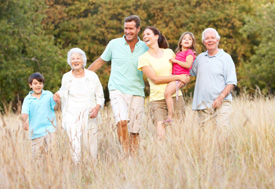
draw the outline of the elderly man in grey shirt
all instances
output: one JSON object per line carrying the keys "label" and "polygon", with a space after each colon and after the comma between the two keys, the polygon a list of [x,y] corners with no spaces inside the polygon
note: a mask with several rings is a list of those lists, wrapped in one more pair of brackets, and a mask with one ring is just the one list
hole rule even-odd
{"label": "elderly man in grey shirt", "polygon": [[214,28],[208,28],[203,31],[202,36],[202,40],[207,50],[207,51],[200,54],[196,59],[190,72],[191,76],[196,76],[196,82],[194,94],[193,101],[192,109],[197,111],[200,124],[205,124],[210,121],[214,121],[217,126],[229,126],[229,119],[232,112],[232,108],[231,104],[232,98],[231,92],[237,84],[237,80],[235,66],[233,61],[230,55],[222,50],[218,48],[220,37],[218,33]]}

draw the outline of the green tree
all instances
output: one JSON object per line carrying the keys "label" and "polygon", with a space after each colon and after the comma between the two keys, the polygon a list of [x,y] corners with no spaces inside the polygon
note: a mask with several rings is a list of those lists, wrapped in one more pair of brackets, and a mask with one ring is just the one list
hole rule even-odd
{"label": "green tree", "polygon": [[60,74],[62,74],[65,60],[61,55],[61,51],[54,45],[54,40],[52,36],[47,36],[42,28],[41,22],[43,18],[41,12],[45,7],[42,0],[23,0],[19,1],[15,0],[1,0],[0,13],[0,73],[0,101],[3,102],[17,101],[17,99],[22,100],[29,90],[28,83],[28,78],[31,73],[36,72],[41,72],[45,78],[45,89],[53,90],[54,91],[58,89],[60,81]]}
{"label": "green tree", "polygon": [[[110,40],[123,35],[123,19],[132,14],[138,14],[142,20],[140,38],[145,27],[151,25],[158,27],[162,33],[166,36],[170,44],[170,48],[174,50],[176,47],[180,36],[183,32],[188,31],[192,32],[196,36],[198,53],[205,50],[201,40],[201,34],[204,29],[208,27],[213,27],[217,29],[221,36],[220,48],[231,54],[237,66],[241,60],[247,60],[251,55],[251,49],[250,42],[254,39],[244,39],[240,30],[245,24],[245,15],[249,15],[254,14],[254,1],[247,2],[247,0],[227,0],[221,1],[211,0],[207,1],[193,0],[188,0],[184,1],[178,0],[143,0],[139,1],[129,0],[101,0],[97,1],[89,0],[46,0],[48,7],[46,12],[47,16],[43,21],[44,26],[47,33],[54,34],[56,44],[61,44],[63,48],[69,48],[77,46],[82,49],[87,53],[89,63],[95,60],[103,51]],[[103,69],[99,70],[98,74],[104,87],[106,87],[109,75],[110,66],[106,65]]]}
{"label": "green tree", "polygon": [[274,94],[275,84],[275,37],[274,39],[275,33],[275,5],[274,1],[269,1],[266,3],[260,5],[256,14],[256,15],[247,17],[247,23],[243,29],[244,37],[247,38],[253,38],[255,43],[255,54],[252,55],[249,61],[245,61],[240,67],[239,70],[241,74],[241,78],[240,82],[242,87],[247,87],[251,92],[257,86],[262,90],[264,94]]}

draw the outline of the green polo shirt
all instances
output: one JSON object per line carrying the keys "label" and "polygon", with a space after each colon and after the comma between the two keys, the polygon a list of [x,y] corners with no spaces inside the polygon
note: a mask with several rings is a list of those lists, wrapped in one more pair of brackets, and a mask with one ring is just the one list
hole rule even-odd
{"label": "green polo shirt", "polygon": [[139,56],[145,53],[148,49],[144,42],[138,38],[139,41],[136,44],[133,52],[132,52],[124,37],[114,39],[110,41],[106,48],[101,57],[105,61],[111,61],[111,72],[108,85],[109,90],[118,90],[123,93],[128,94],[140,96],[145,96],[144,92],[144,88],[143,73],[137,69],[138,65],[138,60]]}

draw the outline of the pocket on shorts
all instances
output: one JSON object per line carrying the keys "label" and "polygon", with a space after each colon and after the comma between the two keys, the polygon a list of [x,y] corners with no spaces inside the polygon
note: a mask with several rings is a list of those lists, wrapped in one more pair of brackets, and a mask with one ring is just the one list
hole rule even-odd
{"label": "pocket on shorts", "polygon": [[163,101],[154,101],[156,102],[151,102],[150,105],[150,115],[152,120],[154,124],[159,121],[164,121],[166,118],[168,111],[167,113],[166,103]]}
{"label": "pocket on shorts", "polygon": [[233,113],[232,112],[232,106],[230,101],[225,101],[221,104],[223,105],[218,109],[220,114],[224,115],[229,114]]}

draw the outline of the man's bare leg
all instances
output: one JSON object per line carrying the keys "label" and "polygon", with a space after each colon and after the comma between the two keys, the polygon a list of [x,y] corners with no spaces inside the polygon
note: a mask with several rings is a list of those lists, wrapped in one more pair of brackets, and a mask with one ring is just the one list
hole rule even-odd
{"label": "man's bare leg", "polygon": [[129,136],[127,124],[128,126],[128,124],[126,120],[121,120],[123,121],[118,122],[117,126],[117,130],[119,141],[122,146],[122,148],[125,154],[128,154],[129,152]]}
{"label": "man's bare leg", "polygon": [[135,157],[137,155],[139,148],[139,133],[130,133],[130,153],[132,157]]}

